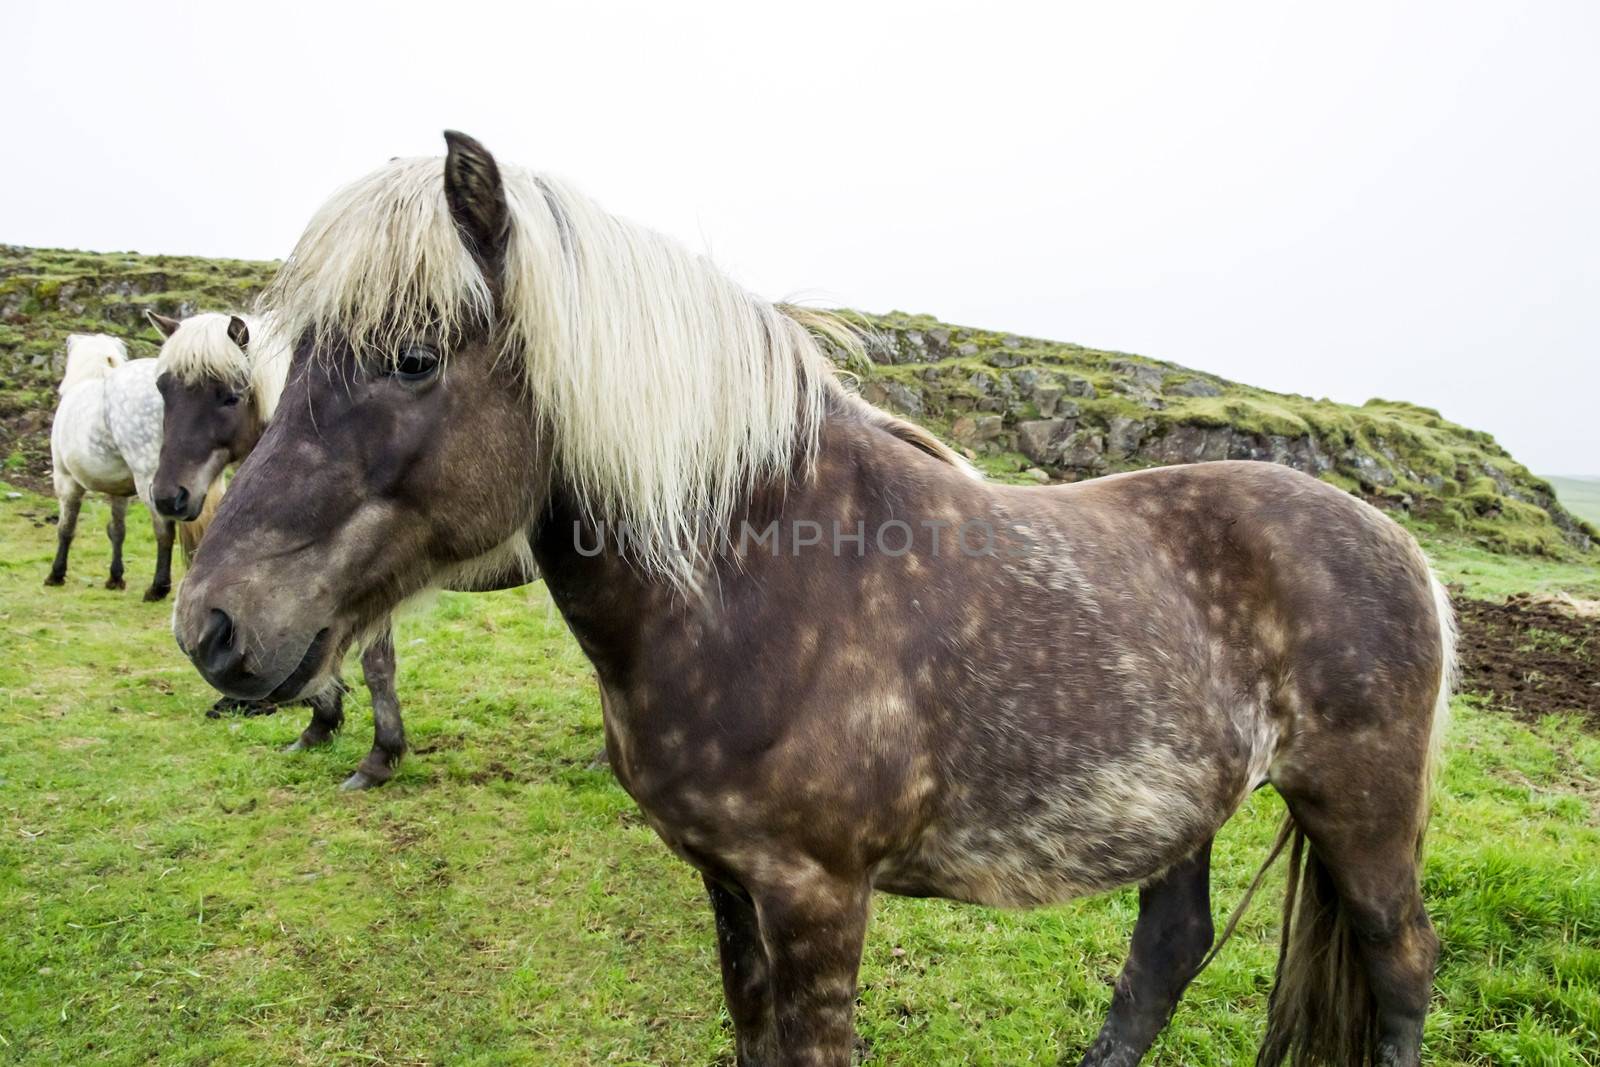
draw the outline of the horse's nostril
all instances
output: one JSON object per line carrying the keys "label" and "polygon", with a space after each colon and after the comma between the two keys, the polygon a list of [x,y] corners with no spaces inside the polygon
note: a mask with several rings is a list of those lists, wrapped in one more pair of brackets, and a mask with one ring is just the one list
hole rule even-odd
{"label": "horse's nostril", "polygon": [[188,519],[188,510],[190,502],[190,495],[186,488],[179,485],[171,495],[156,496],[153,502],[158,513],[165,517],[175,519]]}
{"label": "horse's nostril", "polygon": [[195,658],[205,671],[214,676],[224,675],[238,670],[243,660],[243,653],[237,646],[235,629],[230,617],[220,609],[212,609],[209,614],[195,649]]}

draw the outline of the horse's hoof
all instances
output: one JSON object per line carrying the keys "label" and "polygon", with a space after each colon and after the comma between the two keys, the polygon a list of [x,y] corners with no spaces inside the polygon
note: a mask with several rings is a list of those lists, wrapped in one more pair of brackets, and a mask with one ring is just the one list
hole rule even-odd
{"label": "horse's hoof", "polygon": [[609,756],[607,749],[603,746],[586,766],[586,770],[606,770],[610,769]]}
{"label": "horse's hoof", "polygon": [[283,747],[280,751],[283,754],[289,754],[309,750],[312,746],[307,744],[303,738],[297,738],[294,742]]}
{"label": "horse's hoof", "polygon": [[124,580],[119,578],[108,578],[104,587],[108,590],[120,591],[126,589],[126,584]]}
{"label": "horse's hoof", "polygon": [[166,598],[170,591],[170,586],[165,587],[153,587],[146,591],[143,597],[144,602],[158,602]]}
{"label": "horse's hoof", "polygon": [[65,575],[51,574],[46,577],[43,584],[48,587],[55,587],[64,585],[65,581]]}
{"label": "horse's hoof", "polygon": [[339,787],[340,791],[353,791],[369,789],[382,784],[387,778],[374,777],[363,770],[359,769],[342,782]]}

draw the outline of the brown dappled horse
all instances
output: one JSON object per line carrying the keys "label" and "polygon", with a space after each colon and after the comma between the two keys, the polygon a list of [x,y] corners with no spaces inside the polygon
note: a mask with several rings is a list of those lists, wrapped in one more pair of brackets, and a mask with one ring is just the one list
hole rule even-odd
{"label": "brown dappled horse", "polygon": [[617,777],[670,848],[702,872],[713,908],[739,1063],[844,1067],[851,1059],[856,978],[873,890],[1027,907],[1137,883],[1142,891],[1130,955],[1086,1065],[1133,1065],[1147,1050],[1213,943],[1207,876],[1211,839],[1254,789],[1268,782],[1286,799],[1291,872],[1284,943],[1260,1063],[1417,1065],[1438,946],[1418,886],[1432,760],[1446,714],[1453,639],[1448,603],[1413,538],[1370,506],[1297,472],[1271,464],[1221,463],[1151,470],[1051,488],[985,484],[932,438],[845,393],[809,329],[826,323],[761,301],[673,242],[608,215],[560,181],[498,164],[472,139],[449,133],[446,159],[398,160],[338,193],[314,218],[270,293],[297,344],[283,405],[227,495],[176,604],[176,637],[206,678],[224,691],[285,700],[321,686],[354,638],[409,596],[490,560],[532,555],[598,677],[609,751]]}

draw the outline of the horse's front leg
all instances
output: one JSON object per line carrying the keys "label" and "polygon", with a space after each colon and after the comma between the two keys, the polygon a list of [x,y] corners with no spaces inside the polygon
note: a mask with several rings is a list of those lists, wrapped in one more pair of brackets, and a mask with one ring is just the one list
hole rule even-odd
{"label": "horse's front leg", "polygon": [[853,1013],[857,979],[870,906],[871,886],[866,877],[840,877],[823,871],[813,863],[774,864],[789,869],[753,897],[762,940],[770,966],[777,1055],[770,1061],[780,1067],[850,1067],[855,1043]]}
{"label": "horse's front leg", "polygon": [[126,516],[128,497],[110,497],[111,518],[107,528],[107,533],[112,549],[112,556],[108,578],[105,584],[106,589],[119,590],[125,589],[123,555],[123,547],[126,529]]}
{"label": "horse's front leg", "polygon": [[340,787],[346,790],[365,789],[382,783],[391,777],[406,749],[406,742],[395,681],[396,667],[392,627],[387,627],[381,636],[367,647],[362,656],[362,668],[371,698],[374,721],[374,745],[357,769]]}
{"label": "horse's front leg", "polygon": [[751,901],[707,876],[705,882],[714,914],[725,999],[734,1030],[737,1067],[766,1067],[777,1062],[776,1038],[771,983],[771,972],[754,905]]}
{"label": "horse's front leg", "polygon": [[156,570],[151,585],[142,598],[147,602],[155,602],[164,599],[171,590],[171,563],[176,527],[174,522],[161,516],[152,510],[151,515],[157,546]]}

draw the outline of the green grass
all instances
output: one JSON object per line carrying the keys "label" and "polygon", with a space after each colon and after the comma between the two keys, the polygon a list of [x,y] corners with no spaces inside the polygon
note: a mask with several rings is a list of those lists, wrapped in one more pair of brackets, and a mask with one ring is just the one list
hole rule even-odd
{"label": "green grass", "polygon": [[1600,525],[1600,477],[1546,477],[1546,481],[1554,488],[1560,501],[1574,514],[1593,524]]}
{"label": "green grass", "polygon": [[1441,578],[1476,598],[1501,600],[1516,592],[1552,593],[1565,592],[1584,598],[1600,598],[1600,565],[1587,558],[1555,560],[1491,551],[1479,544],[1441,536],[1427,527],[1413,527]]}
{"label": "green grass", "polygon": [[[104,505],[87,505],[68,586],[42,589],[55,531],[28,518],[52,506],[29,494],[0,509],[0,1061],[26,1063],[728,1064],[731,1057],[708,915],[696,877],[660,844],[608,773],[586,768],[602,739],[588,668],[539,587],[479,597],[443,595],[399,627],[400,687],[415,752],[387,788],[353,796],[335,790],[371,741],[364,691],[352,695],[348,730],[326,751],[280,754],[304,723],[301,711],[256,720],[206,721],[211,695],[179,655],[168,632],[169,606],[138,601],[152,562],[147,523],[130,518],[128,593],[105,592]],[[1531,729],[1461,698],[1430,849],[1426,891],[1446,948],[1427,1040],[1430,1064],[1600,1065],[1600,740],[1559,719]],[[859,1025],[879,1065],[1054,1063],[1062,1048],[1080,1050],[1099,1026],[1135,915],[1135,895],[1129,892],[1028,913],[880,897],[863,966]],[[1265,888],[1235,941],[1193,986],[1149,1062],[1217,1067],[1249,1061],[1261,1028],[1275,951],[1281,873]],[[1216,849],[1215,908],[1225,918],[1264,852],[1281,807],[1265,790],[1223,834]],[[1467,555],[1440,560],[1448,572],[1483,563]]]}

